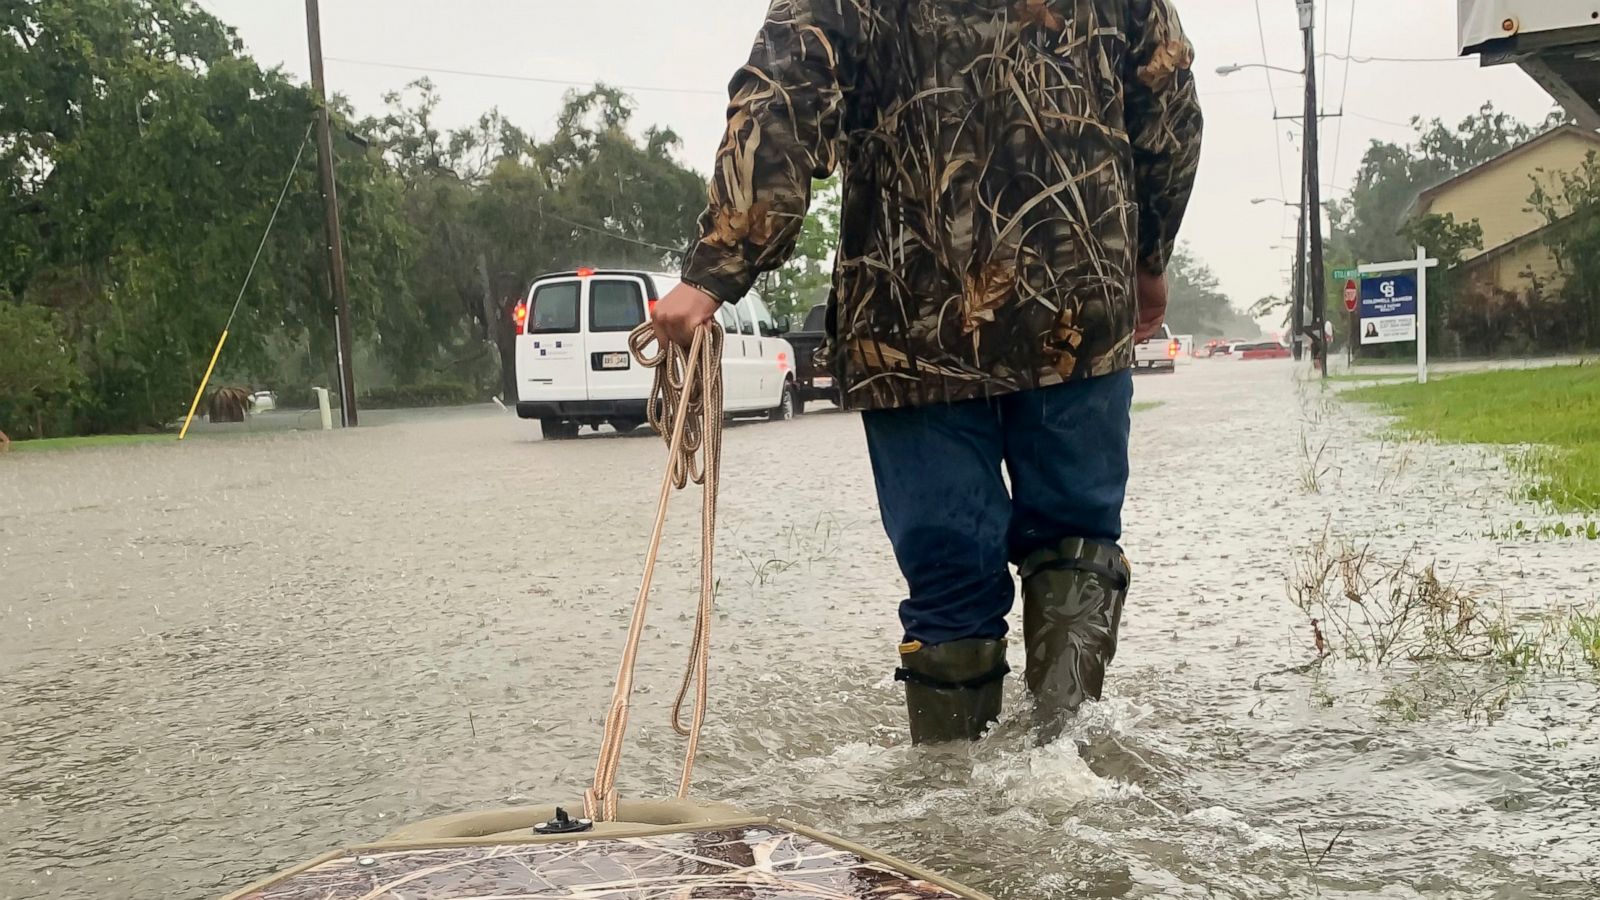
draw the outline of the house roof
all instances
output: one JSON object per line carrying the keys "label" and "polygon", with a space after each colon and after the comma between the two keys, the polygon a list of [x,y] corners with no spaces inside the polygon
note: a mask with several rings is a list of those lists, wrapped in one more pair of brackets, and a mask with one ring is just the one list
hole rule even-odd
{"label": "house roof", "polygon": [[1563,136],[1575,136],[1590,142],[1600,149],[1600,133],[1574,125],[1562,125],[1514,147],[1437,185],[1421,192],[1411,208],[1411,212],[1425,212],[1436,197],[1448,189],[1473,178],[1484,171],[1510,161]]}

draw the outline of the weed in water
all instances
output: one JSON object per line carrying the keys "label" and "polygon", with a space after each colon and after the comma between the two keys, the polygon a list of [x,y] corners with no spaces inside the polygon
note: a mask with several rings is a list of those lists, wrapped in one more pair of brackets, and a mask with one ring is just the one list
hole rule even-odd
{"label": "weed in water", "polygon": [[[1600,604],[1581,609],[1557,608],[1540,613],[1516,615],[1490,590],[1441,578],[1434,563],[1419,564],[1406,557],[1397,562],[1381,559],[1371,549],[1325,535],[1299,555],[1291,582],[1292,599],[1310,620],[1319,662],[1332,658],[1401,674],[1404,680],[1392,685],[1377,705],[1404,720],[1416,720],[1434,710],[1454,708],[1468,718],[1497,716],[1533,675],[1569,671],[1580,665],[1591,672],[1600,668]],[[1312,695],[1320,702],[1327,690],[1319,682]]]}
{"label": "weed in water", "polygon": [[1300,438],[1302,459],[1301,486],[1307,494],[1318,494],[1321,490],[1322,478],[1327,475],[1331,467],[1324,465],[1322,460],[1327,448],[1327,443],[1325,439],[1313,453],[1307,434],[1303,430]]}
{"label": "weed in water", "polygon": [[1498,540],[1577,540],[1600,541],[1600,521],[1591,519],[1571,524],[1560,521],[1530,527],[1522,519],[1504,528],[1492,528],[1486,536]]}
{"label": "weed in water", "polygon": [[1589,665],[1600,669],[1600,611],[1576,612],[1569,623],[1569,635],[1577,650]]}

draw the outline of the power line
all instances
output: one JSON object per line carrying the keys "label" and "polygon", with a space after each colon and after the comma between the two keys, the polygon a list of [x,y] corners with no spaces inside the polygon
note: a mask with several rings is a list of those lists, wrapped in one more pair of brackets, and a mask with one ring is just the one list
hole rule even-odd
{"label": "power line", "polygon": [[1333,164],[1329,178],[1336,178],[1338,171],[1338,166],[1342,148],[1342,135],[1343,119],[1342,114],[1347,101],[1351,69],[1353,65],[1349,58],[1353,45],[1357,0],[1350,0],[1349,29],[1344,65],[1344,77],[1339,102],[1340,118],[1336,126],[1335,146]]}
{"label": "power line", "polygon": [[1381,124],[1388,125],[1394,127],[1409,129],[1414,128],[1414,124],[1410,122],[1402,122],[1370,116],[1360,113],[1345,111],[1343,115]]}
{"label": "power line", "polygon": [[315,121],[309,124],[276,202],[257,249],[247,272],[223,330],[225,333],[230,330],[274,226],[298,169],[306,147],[310,139]]}
{"label": "power line", "polygon": [[1324,54],[1332,58],[1360,64],[1377,62],[1394,63],[1435,63],[1478,62],[1473,57],[1400,57],[1378,56],[1355,56],[1347,52],[1346,54]]}
{"label": "power line", "polygon": [[1265,31],[1260,0],[1255,0],[1255,9],[1262,56],[1263,70],[1272,104],[1274,120],[1274,147],[1277,158],[1277,172],[1280,183],[1280,195],[1288,195],[1284,173],[1281,132],[1277,123],[1278,111],[1275,91],[1265,37]]}
{"label": "power line", "polygon": [[[471,77],[583,88],[593,87],[596,82],[587,82],[498,73],[354,59],[329,56],[325,60],[349,65]],[[617,84],[609,86],[628,91],[725,97],[725,92],[699,89],[640,85]]]}
{"label": "power line", "polygon": [[541,208],[540,213],[541,217],[548,217],[569,226],[628,243],[673,254],[681,254],[685,251],[683,247],[674,248],[626,236],[601,228],[574,221],[553,213],[547,213]]}

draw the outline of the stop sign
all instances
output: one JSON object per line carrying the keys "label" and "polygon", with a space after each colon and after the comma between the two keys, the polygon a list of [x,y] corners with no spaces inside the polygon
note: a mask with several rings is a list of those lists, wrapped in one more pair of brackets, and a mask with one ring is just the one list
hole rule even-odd
{"label": "stop sign", "polygon": [[1354,313],[1358,306],[1360,288],[1357,281],[1353,279],[1346,281],[1344,293],[1345,305],[1348,312]]}

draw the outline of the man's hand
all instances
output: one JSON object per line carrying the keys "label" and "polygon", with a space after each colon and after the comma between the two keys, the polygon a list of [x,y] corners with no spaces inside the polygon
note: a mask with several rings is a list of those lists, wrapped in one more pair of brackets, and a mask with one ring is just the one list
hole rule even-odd
{"label": "man's hand", "polygon": [[1164,274],[1160,275],[1150,274],[1142,271],[1138,274],[1136,287],[1137,293],[1138,315],[1135,334],[1135,342],[1145,341],[1157,333],[1164,321],[1168,303],[1168,284]]}
{"label": "man's hand", "polygon": [[657,303],[652,315],[652,322],[658,341],[675,343],[686,348],[692,344],[694,333],[701,325],[710,323],[716,314],[719,305],[717,301],[703,291],[688,284],[680,284]]}

